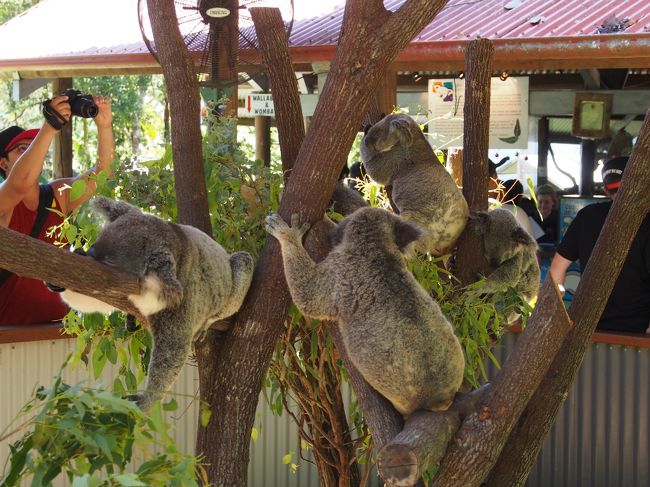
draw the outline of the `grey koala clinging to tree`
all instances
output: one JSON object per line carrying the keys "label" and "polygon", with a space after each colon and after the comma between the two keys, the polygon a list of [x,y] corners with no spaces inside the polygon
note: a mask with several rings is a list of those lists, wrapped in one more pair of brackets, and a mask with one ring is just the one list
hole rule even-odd
{"label": "grey koala clinging to tree", "polygon": [[[153,338],[153,349],[148,370],[148,381],[144,392],[134,397],[140,407],[145,411],[172,386],[191,351],[192,342],[208,329],[211,324],[234,314],[239,310],[250,286],[253,272],[253,259],[247,252],[237,252],[230,255],[213,239],[194,227],[167,222],[126,203],[97,196],[92,203],[108,220],[93,246],[88,251],[89,256],[100,262],[140,276],[142,280],[142,294],[129,296],[130,300],[148,320]],[[67,290],[61,295],[71,307],[83,312],[112,312],[115,308],[94,298]]]}
{"label": "grey koala clinging to tree", "polygon": [[362,208],[355,211],[332,230],[333,249],[323,261],[317,264],[312,260],[302,245],[302,238],[308,229],[308,224],[299,228],[297,215],[292,216],[292,225],[288,226],[277,213],[267,217],[267,231],[280,242],[286,278],[293,301],[301,312],[316,319],[337,320],[346,349],[352,362],[368,383],[391,402],[400,413],[406,416],[419,409],[446,410],[451,403],[463,380],[464,366],[463,352],[451,326],[436,303],[415,279],[405,264],[405,249],[420,236],[421,232],[416,226],[385,210],[377,208]]}
{"label": "grey koala clinging to tree", "polygon": [[417,225],[424,231],[424,235],[416,243],[416,249],[422,252],[429,252],[435,255],[442,255],[451,251],[466,225],[469,212],[466,201],[450,175],[439,161],[416,122],[408,115],[394,114],[386,117],[370,128],[362,139],[360,150],[364,167],[370,177],[379,184],[392,187],[391,197],[401,216]]}
{"label": "grey koala clinging to tree", "polygon": [[486,294],[492,294],[505,291],[509,287],[514,287],[528,302],[537,295],[540,281],[540,271],[537,256],[537,244],[527,231],[519,226],[514,215],[506,209],[499,208],[488,212],[480,212],[470,218],[470,224],[481,237],[486,258],[491,268],[491,272],[486,277],[484,284],[475,289],[477,293]]}

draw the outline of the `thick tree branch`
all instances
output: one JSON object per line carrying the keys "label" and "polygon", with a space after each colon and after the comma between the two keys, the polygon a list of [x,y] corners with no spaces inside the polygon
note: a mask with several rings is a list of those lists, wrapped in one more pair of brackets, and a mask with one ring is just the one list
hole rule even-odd
{"label": "thick tree branch", "polygon": [[491,385],[479,402],[477,409],[464,420],[445,457],[433,485],[443,487],[468,487],[480,485],[497,459],[510,431],[544,376],[571,325],[559,291],[554,281],[549,276],[542,287],[538,301],[527,326],[519,338],[516,347]]}
{"label": "thick tree branch", "polygon": [[249,9],[255,27],[263,58],[266,66],[274,66],[268,72],[270,85],[273,89],[274,106],[283,108],[276,110],[276,119],[278,127],[283,127],[279,138],[282,162],[285,179],[289,177],[289,172],[292,168],[305,135],[302,112],[297,82],[288,49],[278,49],[277,46],[288,46],[288,41],[280,12],[277,8],[265,8],[255,7]]}
{"label": "thick tree branch", "polygon": [[[470,42],[465,53],[465,89],[462,170],[463,192],[471,211],[486,211],[488,206],[488,163],[490,98],[491,88],[491,71],[493,47],[488,39],[479,39]],[[475,232],[474,226],[468,225],[459,240],[457,255],[457,276],[464,285],[476,282],[478,273],[484,266],[484,252],[481,244],[482,240]]]}
{"label": "thick tree branch", "polygon": [[199,87],[193,62],[181,36],[173,0],[146,0],[158,57],[160,61],[169,95],[170,111],[173,119],[171,134],[178,213],[178,219],[180,223],[192,225],[212,236],[203,164],[202,143],[199,120],[200,106]]}
{"label": "thick tree branch", "polygon": [[11,271],[23,277],[42,280],[98,299],[135,316],[145,324],[145,319],[127,298],[128,294],[140,294],[140,279],[136,275],[123,272],[113,267],[103,265],[91,258],[75,254],[42,241],[0,226],[0,246],[4,249],[0,254],[0,267]]}
{"label": "thick tree branch", "polygon": [[569,334],[539,387],[510,437],[491,475],[488,484],[495,487],[519,486],[524,484],[556,416],[571,387],[590,343],[590,338],[601,315],[634,238],[642,222],[650,210],[650,194],[648,190],[650,178],[650,112],[648,110],[637,141],[623,176],[622,183],[588,263],[569,311],[575,326]]}

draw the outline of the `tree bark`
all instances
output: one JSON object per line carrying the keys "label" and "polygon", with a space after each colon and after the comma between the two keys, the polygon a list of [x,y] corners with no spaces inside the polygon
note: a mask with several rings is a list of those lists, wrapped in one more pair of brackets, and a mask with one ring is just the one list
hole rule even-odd
{"label": "tree bark", "polygon": [[458,413],[452,410],[442,412],[424,411],[417,411],[408,418],[402,431],[380,450],[377,457],[377,466],[380,477],[389,485],[395,487],[410,487],[416,484],[425,471],[430,467],[438,463],[445,452],[449,442],[459,426],[460,421]]}
{"label": "tree bark", "polygon": [[[488,39],[479,39],[470,42],[465,53],[465,89],[462,170],[463,192],[471,211],[486,211],[488,206],[488,160],[489,138],[489,119],[493,46]],[[481,244],[482,240],[476,233],[472,225],[468,225],[459,240],[457,255],[457,276],[463,285],[467,285],[476,281],[478,272],[484,267],[484,252]]]}
{"label": "tree bark", "polygon": [[479,402],[475,411],[464,420],[445,456],[433,486],[448,487],[464,487],[479,486],[483,481],[496,461],[509,433],[544,376],[571,325],[557,285],[549,276],[542,287],[537,304],[527,326],[519,338],[516,347],[491,385]]}
{"label": "tree bark", "polygon": [[169,97],[170,111],[173,121],[171,125],[171,135],[178,217],[180,223],[192,225],[212,236],[208,205],[202,151],[202,142],[199,119],[200,105],[199,87],[194,65],[181,36],[173,0],[146,0],[158,57],[160,61]]}
{"label": "tree bark", "polygon": [[[379,0],[366,1],[352,0],[347,3],[342,34],[329,77],[322,94],[306,138],[300,149],[279,210],[287,221],[292,213],[300,213],[304,221],[314,222],[321,219],[348,152],[384,66],[388,65],[413,36],[423,28],[444,5],[446,1],[409,0],[394,14],[387,12]],[[218,486],[243,486],[247,484],[250,435],[259,394],[264,376],[271,358],[275,340],[279,335],[290,301],[283,273],[279,245],[271,237],[261,252],[250,291],[213,366],[220,371],[211,390],[207,392],[213,414],[208,428],[212,433],[205,440],[206,462],[210,463],[210,480]],[[284,108],[276,105],[277,111]]]}
{"label": "tree bark", "polygon": [[280,12],[277,8],[264,8],[256,7],[249,9],[256,31],[265,64],[268,68],[269,82],[272,89],[275,111],[276,122],[278,127],[282,127],[283,134],[279,141],[284,175],[286,181],[297,157],[299,149],[305,137],[305,130],[302,121],[302,112],[297,82],[291,61],[288,45],[288,40]]}
{"label": "tree bark", "polygon": [[0,226],[0,240],[3,250],[0,254],[0,268],[9,270],[20,276],[40,280],[93,297],[135,316],[143,323],[147,322],[137,309],[126,297],[130,294],[139,294],[141,285],[139,277],[102,264],[89,257],[82,256],[57,247],[42,241]]}
{"label": "tree bark", "polygon": [[650,167],[647,163],[650,158],[650,109],[646,114],[638,139],[624,173],[621,185],[584,273],[568,314],[574,322],[574,327],[567,337],[540,385],[514,429],[491,474],[488,485],[496,487],[519,486],[524,484],[555,418],[573,383],[589,345],[591,336],[600,317],[634,238],[642,222],[650,210],[650,194],[647,189],[650,181]]}

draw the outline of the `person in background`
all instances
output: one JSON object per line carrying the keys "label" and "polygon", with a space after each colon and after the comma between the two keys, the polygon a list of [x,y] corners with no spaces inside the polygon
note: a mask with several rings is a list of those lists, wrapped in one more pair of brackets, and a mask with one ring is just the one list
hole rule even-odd
{"label": "person in background", "polygon": [[[650,218],[646,216],[633,241],[596,329],[623,332],[646,333],[650,322]],[[578,212],[559,245],[549,271],[556,283],[563,286],[568,268],[574,261],[579,260],[581,273],[583,272],[590,257],[618,190],[624,169],[628,161],[628,157],[619,157],[608,160],[603,166],[602,173],[604,189],[610,201],[588,205]]]}
{"label": "person in background", "polygon": [[501,197],[502,207],[512,212],[515,216],[520,226],[526,230],[535,240],[544,234],[537,220],[541,222],[535,206],[531,200],[524,196],[523,186],[519,180],[515,179],[511,179],[503,182],[503,194]]}
{"label": "person in background", "polygon": [[557,245],[558,237],[559,215],[559,197],[555,189],[550,184],[545,184],[538,187],[536,191],[536,196],[538,204],[538,208],[542,218],[541,222],[541,227],[545,234],[537,239],[537,243]]}
{"label": "person in background", "polygon": [[[0,226],[25,234],[53,244],[56,236],[47,236],[48,228],[61,224],[65,216],[89,199],[97,188],[92,176],[102,171],[109,172],[114,152],[114,139],[112,129],[112,114],[109,99],[102,97],[93,97],[99,113],[93,119],[97,128],[98,144],[98,155],[95,169],[73,178],[56,179],[47,184],[39,186],[39,179],[49,147],[58,130],[46,120],[41,129],[25,130],[17,126],[12,126],[0,132],[0,173],[5,179],[0,184]],[[0,326],[44,323],[59,320],[68,312],[59,294],[48,290],[42,281],[18,276],[9,271],[0,269]],[[59,115],[59,127],[70,121],[71,109],[66,95],[52,98],[49,107]],[[70,200],[70,189],[75,180],[86,180],[86,192],[75,200]]]}

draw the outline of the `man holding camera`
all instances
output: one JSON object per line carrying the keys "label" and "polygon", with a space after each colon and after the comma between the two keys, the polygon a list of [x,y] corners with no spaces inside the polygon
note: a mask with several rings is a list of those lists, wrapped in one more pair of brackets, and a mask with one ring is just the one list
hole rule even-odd
{"label": "man holding camera", "polygon": [[[102,171],[110,172],[110,166],[114,156],[114,142],[110,101],[103,97],[83,97],[84,108],[91,106],[91,114],[80,113],[71,99],[74,95],[73,91],[72,96],[64,95],[55,97],[44,104],[45,121],[41,129],[24,130],[15,125],[0,132],[0,173],[5,179],[0,184],[0,225],[53,244],[56,237],[47,235],[48,229],[61,223],[66,215],[85,202],[94,194],[96,187],[94,176]],[[98,158],[94,169],[76,177],[56,179],[45,185],[39,185],[39,179],[51,141],[62,126],[69,122],[73,113],[80,116],[93,117],[98,135]],[[43,323],[59,320],[68,312],[58,293],[50,292],[42,281],[20,277],[6,270],[0,270],[0,326]],[[86,180],[86,190],[82,196],[74,200],[70,200],[70,189],[75,180]]]}

